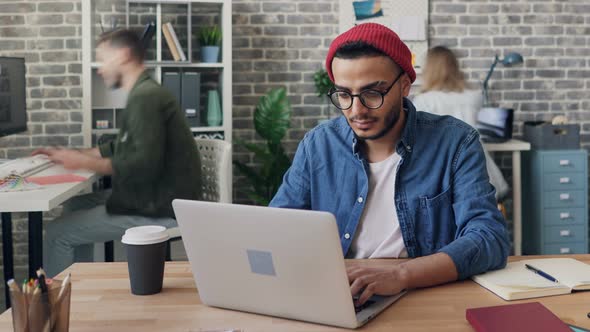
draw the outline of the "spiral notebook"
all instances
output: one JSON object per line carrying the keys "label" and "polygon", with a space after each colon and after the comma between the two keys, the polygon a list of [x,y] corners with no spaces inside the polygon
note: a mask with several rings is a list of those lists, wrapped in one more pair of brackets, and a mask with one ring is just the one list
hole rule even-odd
{"label": "spiral notebook", "polygon": [[[485,288],[506,300],[514,300],[549,296],[567,294],[575,291],[590,290],[590,265],[571,258],[550,258],[546,259],[538,259],[524,260],[507,264],[505,269],[493,271],[471,277],[473,280]],[[543,272],[556,280],[555,283],[547,278],[528,269],[525,264],[533,267],[538,270]]]}

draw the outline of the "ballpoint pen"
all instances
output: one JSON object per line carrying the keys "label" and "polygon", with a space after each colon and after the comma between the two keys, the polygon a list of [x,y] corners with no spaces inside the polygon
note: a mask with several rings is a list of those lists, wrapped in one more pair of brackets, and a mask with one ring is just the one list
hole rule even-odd
{"label": "ballpoint pen", "polygon": [[550,275],[528,264],[525,264],[525,267],[529,270],[530,270],[539,275],[553,282],[557,283],[559,281]]}

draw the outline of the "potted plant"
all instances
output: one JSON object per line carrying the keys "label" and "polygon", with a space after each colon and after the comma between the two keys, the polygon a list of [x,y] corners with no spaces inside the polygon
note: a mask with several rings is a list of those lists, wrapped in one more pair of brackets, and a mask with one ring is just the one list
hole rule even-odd
{"label": "potted plant", "polygon": [[331,102],[327,95],[334,86],[333,82],[330,79],[327,71],[321,68],[315,72],[313,77],[316,90],[318,97],[322,97],[327,101],[327,105],[328,119],[321,120],[317,121],[320,123],[326,121],[328,121],[331,110],[330,109]]}
{"label": "potted plant", "polygon": [[213,62],[218,62],[220,45],[222,36],[221,32],[217,26],[213,26],[211,27],[204,27],[200,29],[199,38],[201,49],[201,61],[210,63]]}
{"label": "potted plant", "polygon": [[234,160],[234,164],[239,172],[245,176],[251,185],[251,189],[248,193],[248,198],[261,205],[267,205],[274,196],[282,182],[283,175],[291,165],[291,161],[282,146],[281,142],[290,126],[291,107],[284,87],[272,90],[260,98],[253,117],[256,133],[261,137],[266,140],[266,144],[247,143],[237,139],[236,143],[254,153],[254,163],[260,166],[253,167]]}

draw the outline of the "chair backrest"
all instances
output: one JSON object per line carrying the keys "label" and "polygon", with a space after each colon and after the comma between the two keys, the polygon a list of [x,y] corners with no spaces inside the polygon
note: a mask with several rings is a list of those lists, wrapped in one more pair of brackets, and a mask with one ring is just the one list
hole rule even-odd
{"label": "chair backrest", "polygon": [[196,143],[200,158],[201,168],[202,194],[202,199],[206,201],[228,203],[232,203],[232,190],[231,186],[232,180],[232,165],[231,160],[232,152],[232,148],[231,144],[225,141],[217,139],[205,139],[195,138]]}

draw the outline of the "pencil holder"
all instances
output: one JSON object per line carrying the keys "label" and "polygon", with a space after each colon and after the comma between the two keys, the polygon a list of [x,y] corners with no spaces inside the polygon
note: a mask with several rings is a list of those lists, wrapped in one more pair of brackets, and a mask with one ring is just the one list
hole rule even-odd
{"label": "pencil holder", "polygon": [[48,287],[47,293],[31,291],[33,292],[27,292],[10,290],[10,299],[12,304],[13,332],[69,332],[69,326],[70,307],[71,291],[71,283],[67,283],[62,287],[62,281],[53,281]]}

